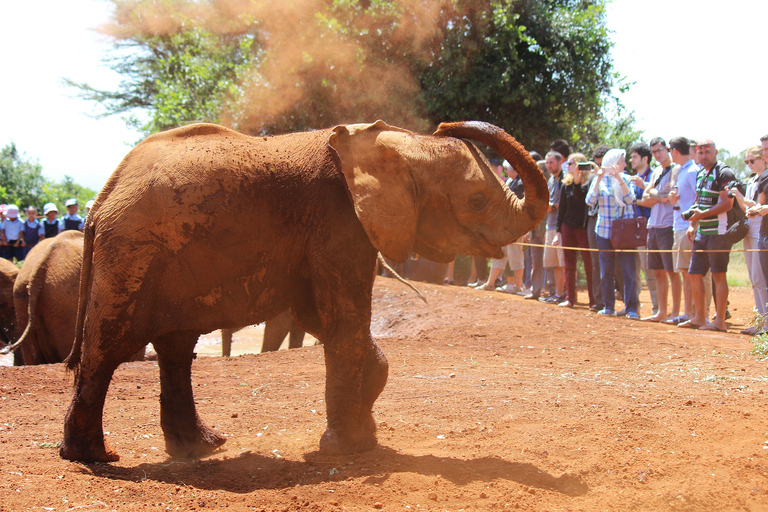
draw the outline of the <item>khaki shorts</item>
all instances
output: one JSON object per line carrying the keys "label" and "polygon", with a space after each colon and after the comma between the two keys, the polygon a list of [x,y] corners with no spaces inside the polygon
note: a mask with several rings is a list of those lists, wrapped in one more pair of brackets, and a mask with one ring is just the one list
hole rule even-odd
{"label": "khaki shorts", "polygon": [[691,252],[681,252],[684,251],[689,251],[693,248],[693,244],[688,239],[686,235],[687,234],[687,230],[674,231],[674,243],[672,248],[675,252],[673,254],[673,260],[675,271],[688,271],[690,265],[692,254]]}
{"label": "khaki shorts", "polygon": [[544,268],[561,267],[565,267],[564,258],[564,253],[562,248],[558,246],[558,247],[551,246],[553,240],[557,230],[547,230],[546,232],[546,238],[543,259],[543,264]]}
{"label": "khaki shorts", "polygon": [[502,248],[504,255],[501,259],[492,259],[491,264],[491,269],[503,269],[508,264],[511,271],[518,271],[524,269],[524,261],[523,246],[516,244],[510,244]]}

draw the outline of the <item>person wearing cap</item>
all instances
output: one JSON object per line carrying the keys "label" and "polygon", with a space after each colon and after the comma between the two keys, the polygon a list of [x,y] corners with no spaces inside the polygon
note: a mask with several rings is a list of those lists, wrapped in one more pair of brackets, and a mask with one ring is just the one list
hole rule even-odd
{"label": "person wearing cap", "polygon": [[20,235],[21,244],[23,255],[23,259],[25,259],[30,250],[41,240],[44,238],[45,232],[43,225],[37,217],[38,211],[36,207],[32,206],[28,206],[26,210],[26,219],[23,225],[22,231]]}
{"label": "person wearing cap", "polygon": [[44,205],[44,212],[45,219],[42,223],[44,231],[44,238],[54,238],[61,230],[61,222],[57,219],[58,213],[58,209],[54,203],[48,203]]}
{"label": "person wearing cap", "polygon": [[20,235],[23,230],[23,222],[19,220],[18,216],[19,210],[17,205],[7,205],[6,218],[3,222],[0,231],[0,237],[4,251],[3,258],[13,261],[14,257],[18,260],[23,260],[24,255],[21,245]]}
{"label": "person wearing cap", "polygon": [[93,199],[86,202],[85,207],[85,220],[87,220],[87,218],[91,208],[92,208],[95,202]]}
{"label": "person wearing cap", "polygon": [[77,199],[68,199],[65,204],[68,213],[61,218],[61,222],[64,228],[60,231],[73,230],[77,230],[84,231],[84,219],[77,213],[78,209],[78,204]]}

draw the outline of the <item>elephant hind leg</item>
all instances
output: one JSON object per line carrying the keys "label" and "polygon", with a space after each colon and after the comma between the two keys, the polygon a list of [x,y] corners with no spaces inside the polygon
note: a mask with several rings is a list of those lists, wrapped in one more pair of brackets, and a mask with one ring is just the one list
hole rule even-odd
{"label": "elephant hind leg", "polygon": [[197,414],[193,396],[191,378],[191,368],[194,348],[198,337],[197,333],[176,332],[165,335],[154,343],[158,356],[158,363],[160,371],[161,395],[161,424],[164,434],[167,453],[173,457],[186,458],[195,458],[209,454],[225,443],[226,438],[207,427]]}
{"label": "elephant hind leg", "polygon": [[265,326],[261,352],[277,351],[282,344],[284,339],[288,333],[293,322],[291,310],[287,309],[276,316],[266,321]]}
{"label": "elephant hind leg", "polygon": [[299,326],[294,323],[291,317],[291,321],[289,337],[289,349],[298,348],[302,348],[305,335],[305,331],[300,328]]}
{"label": "elephant hind leg", "polygon": [[120,361],[115,364],[101,363],[86,360],[81,363],[76,379],[74,396],[65,417],[64,436],[59,449],[59,453],[62,458],[74,461],[89,462],[113,462],[119,460],[119,454],[104,440],[103,425],[103,407],[111,378]]}

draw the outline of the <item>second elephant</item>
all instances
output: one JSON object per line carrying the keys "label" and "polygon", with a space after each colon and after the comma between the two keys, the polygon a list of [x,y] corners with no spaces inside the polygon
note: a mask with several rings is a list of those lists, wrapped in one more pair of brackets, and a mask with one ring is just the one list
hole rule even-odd
{"label": "second elephant", "polygon": [[[40,242],[29,252],[15,282],[13,290],[17,329],[21,332],[14,355],[14,365],[27,365],[61,363],[69,354],[75,338],[80,276],[83,258],[83,232],[70,230]],[[129,359],[134,361],[143,359],[144,349]]]}
{"label": "second elephant", "polygon": [[[261,348],[261,352],[277,351],[280,347],[286,336],[290,334],[288,349],[299,348],[303,345],[305,332],[294,322],[290,308],[275,317],[265,322],[263,339]],[[222,329],[222,356],[229,357],[231,353],[232,335],[241,329]]]}

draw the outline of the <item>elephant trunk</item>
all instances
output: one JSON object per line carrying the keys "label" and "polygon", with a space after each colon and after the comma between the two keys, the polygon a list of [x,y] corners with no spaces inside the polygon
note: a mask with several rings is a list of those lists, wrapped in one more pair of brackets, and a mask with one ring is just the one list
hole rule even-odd
{"label": "elephant trunk", "polygon": [[525,233],[537,226],[546,215],[549,199],[549,193],[546,180],[537,164],[521,144],[513,137],[500,128],[489,123],[474,121],[467,122],[441,123],[434,135],[439,136],[449,136],[458,138],[475,140],[486,144],[509,162],[519,175],[525,187],[525,196],[523,200],[513,202],[511,207],[510,222],[515,224],[509,230],[516,233]]}

